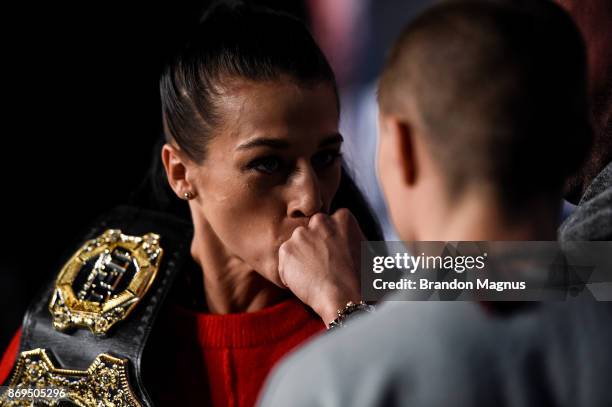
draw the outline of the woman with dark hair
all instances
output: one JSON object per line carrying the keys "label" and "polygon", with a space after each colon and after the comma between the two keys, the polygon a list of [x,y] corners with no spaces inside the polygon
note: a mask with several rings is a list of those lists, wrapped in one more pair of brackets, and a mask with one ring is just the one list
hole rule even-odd
{"label": "woman with dark hair", "polygon": [[[165,301],[162,287],[170,285],[171,276],[159,282],[159,294],[149,294],[135,310],[152,310],[132,332],[128,322],[143,316],[137,312],[115,327],[115,338],[128,331],[139,347],[134,354],[131,386],[141,404],[176,405],[253,406],[265,377],[275,363],[291,349],[322,330],[348,301],[360,301],[356,269],[359,257],[354,248],[338,248],[347,252],[334,278],[318,279],[317,275],[301,277],[302,283],[288,285],[279,269],[279,254],[285,241],[309,228],[327,232],[336,230],[352,235],[356,239],[382,240],[378,225],[341,163],[342,136],[338,133],[339,105],[333,72],[306,28],[290,16],[241,4],[231,6],[221,3],[206,13],[184,47],[168,62],[161,76],[160,85],[165,141],[156,154],[162,160],[152,167],[158,170],[144,190],[170,191],[175,197],[156,197],[156,215],[147,216],[147,230],[163,230],[161,245],[174,243],[168,238],[189,224],[183,261],[180,247],[159,270],[181,268]],[[116,355],[129,338],[116,347],[101,344],[114,338],[110,333],[100,340],[84,332],[82,342],[86,350],[91,343]],[[20,350],[49,347],[36,341],[38,328],[25,331]],[[16,357],[18,336],[2,362],[4,373]],[[131,205],[152,207],[141,191]],[[62,358],[59,350],[51,348],[60,364],[73,360],[74,352]],[[51,299],[50,311],[56,318],[58,299],[65,300],[58,294]],[[65,349],[74,337],[62,333]],[[53,321],[54,328],[65,326],[65,320]],[[157,319],[155,310],[163,300],[164,305]],[[30,312],[36,317],[44,305]],[[19,363],[12,380],[19,379]],[[45,335],[58,335],[54,330],[46,330]],[[158,239],[145,241],[153,247]],[[114,269],[129,270],[114,263]],[[126,258],[125,252],[113,257]],[[140,218],[141,212],[129,219]]]}

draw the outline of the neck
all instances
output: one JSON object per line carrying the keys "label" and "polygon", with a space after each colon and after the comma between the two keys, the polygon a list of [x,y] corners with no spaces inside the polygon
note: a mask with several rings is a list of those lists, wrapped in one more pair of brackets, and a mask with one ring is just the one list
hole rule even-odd
{"label": "neck", "polygon": [[191,254],[194,259],[202,268],[205,294],[208,311],[215,314],[223,314],[247,312],[255,312],[275,304],[287,298],[288,293],[263,277],[241,259],[229,253],[224,245],[213,232],[210,226],[206,225],[195,225],[194,236],[191,246]]}
{"label": "neck", "polygon": [[556,240],[559,209],[551,210],[551,205],[543,202],[530,205],[524,212],[510,217],[495,200],[479,194],[466,194],[464,198],[451,205],[441,205],[437,208],[438,216],[434,214],[427,217],[427,221],[436,220],[432,222],[425,223],[422,234],[417,240],[456,241],[511,241],[534,240],[549,241]]}

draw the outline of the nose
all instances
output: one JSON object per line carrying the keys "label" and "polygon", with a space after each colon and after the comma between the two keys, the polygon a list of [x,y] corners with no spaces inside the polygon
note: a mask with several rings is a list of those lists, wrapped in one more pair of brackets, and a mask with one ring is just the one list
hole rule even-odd
{"label": "nose", "polygon": [[319,212],[323,211],[324,209],[318,177],[314,170],[310,165],[306,165],[303,169],[294,175],[291,183],[289,204],[288,205],[288,214],[290,218],[308,218]]}

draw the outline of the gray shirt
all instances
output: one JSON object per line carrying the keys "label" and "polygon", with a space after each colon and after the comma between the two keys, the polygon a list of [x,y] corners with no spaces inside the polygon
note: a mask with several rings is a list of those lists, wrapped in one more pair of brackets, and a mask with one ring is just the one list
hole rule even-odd
{"label": "gray shirt", "polygon": [[287,407],[458,406],[612,406],[612,389],[610,378],[612,371],[612,306],[607,303],[552,303],[536,305],[531,309],[504,317],[488,312],[479,303],[457,302],[387,302],[377,312],[354,320],[352,325],[325,335],[313,341],[282,362],[270,377],[260,402],[260,407]]}
{"label": "gray shirt", "polygon": [[559,229],[559,240],[565,240],[590,241],[597,240],[612,240],[612,162],[610,162],[591,183],[585,192],[576,209],[564,222]]}

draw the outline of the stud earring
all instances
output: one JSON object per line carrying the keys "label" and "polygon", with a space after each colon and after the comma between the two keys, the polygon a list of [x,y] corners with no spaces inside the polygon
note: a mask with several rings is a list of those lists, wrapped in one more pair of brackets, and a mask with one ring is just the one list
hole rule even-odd
{"label": "stud earring", "polygon": [[189,192],[185,192],[183,196],[184,196],[184,199],[189,200],[191,200],[194,196],[192,192],[188,191]]}

